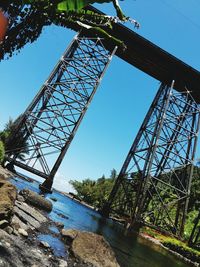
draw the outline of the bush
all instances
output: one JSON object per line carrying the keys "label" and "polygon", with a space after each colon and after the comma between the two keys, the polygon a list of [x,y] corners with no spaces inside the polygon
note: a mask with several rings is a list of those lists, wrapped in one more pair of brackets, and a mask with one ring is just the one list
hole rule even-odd
{"label": "bush", "polygon": [[168,237],[170,238],[166,238],[163,242],[162,240],[162,244],[173,251],[177,252],[178,253],[186,258],[192,260],[190,261],[197,262],[198,264],[200,257],[200,252],[194,249],[189,247],[184,243],[178,240]]}
{"label": "bush", "polygon": [[3,160],[5,155],[5,151],[3,142],[1,140],[0,142],[0,164],[1,164]]}

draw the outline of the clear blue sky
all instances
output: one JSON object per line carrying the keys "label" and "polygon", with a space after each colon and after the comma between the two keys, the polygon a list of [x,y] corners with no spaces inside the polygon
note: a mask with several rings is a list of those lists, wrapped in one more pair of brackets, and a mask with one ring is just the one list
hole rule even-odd
{"label": "clear blue sky", "polygon": [[[54,186],[65,191],[69,190],[68,181],[71,179],[98,178],[105,174],[106,176],[110,175],[110,170],[114,168],[119,171],[146,113],[159,85],[157,81],[119,59],[115,57],[112,62],[96,94],[59,170]],[[200,23],[199,18],[200,0],[125,0],[120,3],[124,13],[140,22],[141,27],[137,32],[154,43],[200,71],[200,58],[199,54],[200,40]],[[66,29],[52,26],[45,29],[36,43],[27,46],[17,55],[8,60],[0,62],[1,81],[0,86],[1,94],[0,117],[0,128],[1,130],[10,117],[15,118],[23,112],[49,74],[75,33]],[[95,5],[107,14],[113,14],[114,10],[111,4]]]}

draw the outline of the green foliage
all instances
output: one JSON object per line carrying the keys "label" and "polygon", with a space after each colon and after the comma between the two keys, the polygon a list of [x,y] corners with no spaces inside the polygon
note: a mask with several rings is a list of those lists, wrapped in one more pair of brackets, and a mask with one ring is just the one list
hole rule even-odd
{"label": "green foliage", "polygon": [[185,243],[181,241],[174,238],[168,237],[162,237],[161,243],[168,248],[179,253],[180,254],[194,262],[199,262],[200,256],[200,252],[190,247]]}
{"label": "green foliage", "polygon": [[76,180],[70,181],[71,185],[73,186],[77,193],[78,198],[79,198],[85,202],[97,208],[102,208],[105,202],[106,201],[107,201],[112,188],[117,176],[116,170],[112,170],[110,178],[105,178],[105,176],[103,176],[96,181],[94,181],[90,179],[86,179],[82,181],[81,182]]}
{"label": "green foliage", "polygon": [[[19,51],[28,43],[34,42],[40,35],[44,26],[48,26],[52,24],[72,29],[76,31],[82,29],[87,31],[91,31],[99,35],[99,37],[108,38],[114,45],[123,46],[123,42],[112,36],[106,31],[112,27],[112,25],[119,21],[131,21],[137,28],[139,25],[136,21],[126,17],[122,12],[117,0],[63,0],[42,0],[10,0],[8,1],[0,1],[0,9],[4,10],[9,16],[9,28],[4,41],[0,47],[0,59],[3,59],[7,55],[11,56],[15,51]],[[101,3],[112,1],[117,13],[117,17],[107,16],[90,11],[86,7],[91,4],[96,2]]]}
{"label": "green foliage", "polygon": [[191,188],[190,198],[189,203],[189,212],[200,209],[200,167],[196,166],[194,166],[193,175],[192,183]]}
{"label": "green foliage", "polygon": [[[72,186],[73,185],[77,192],[77,196],[89,204],[99,208],[101,208],[108,198],[113,186],[116,179],[117,175],[114,169],[111,174],[110,178],[105,178],[104,176],[96,181],[91,180],[87,179],[81,182],[77,181],[71,181]],[[187,215],[185,227],[184,232],[184,239],[188,240],[190,236],[196,220],[200,207],[200,169],[198,166],[194,166],[194,171],[192,183],[191,188],[191,195],[189,201],[189,211]],[[132,202],[137,195],[137,189],[139,184],[140,176],[138,173],[133,173],[132,176],[133,179],[130,187],[126,187],[126,195],[124,195],[124,189],[120,186],[114,203],[116,214],[123,218],[130,216],[132,209]],[[171,188],[162,193],[162,199],[165,200],[165,203],[169,203],[176,199],[174,195],[174,192]],[[155,197],[154,198],[154,202],[150,201],[148,205],[148,210],[155,210],[154,215],[157,216],[159,212],[158,206],[161,200]],[[186,177],[182,175],[183,170],[179,170],[179,172],[175,175],[171,177],[171,182],[177,183],[177,175],[183,178]],[[176,213],[177,205],[173,205],[170,211],[170,215],[175,219]],[[154,223],[154,218],[147,217],[150,223]],[[162,178],[163,180],[167,179],[164,175]],[[128,179],[125,176],[124,179]],[[170,228],[170,221],[169,226]]]}
{"label": "green foliage", "polygon": [[58,3],[57,8],[62,11],[77,10],[79,10],[86,6],[90,5],[96,2],[97,3],[101,3],[110,2],[113,0],[65,0],[63,1],[58,1],[61,3]]}
{"label": "green foliage", "polygon": [[5,155],[5,151],[3,142],[1,140],[0,143],[0,165],[2,163]]}
{"label": "green foliage", "polygon": [[16,156],[21,160],[23,161],[26,153],[27,155],[28,153],[28,144],[25,137],[27,132],[25,128],[21,128],[20,130],[16,130],[17,127],[20,122],[21,118],[22,117],[17,117],[19,118],[14,121],[10,118],[8,122],[5,126],[4,130],[0,132],[0,140],[4,145],[5,150],[7,155],[11,155],[11,154]]}
{"label": "green foliage", "polygon": [[198,214],[198,210],[194,210],[192,211],[191,211],[188,213],[186,222],[185,227],[184,233],[184,237],[187,241],[189,238],[191,233],[194,226],[195,220],[197,218]]}
{"label": "green foliage", "polygon": [[197,250],[188,246],[187,243],[181,241],[175,238],[164,235],[155,230],[148,227],[143,227],[141,232],[145,234],[143,235],[148,235],[160,241],[163,245],[171,250],[176,252],[185,257],[193,261],[194,262],[199,262],[200,255],[200,251]]}

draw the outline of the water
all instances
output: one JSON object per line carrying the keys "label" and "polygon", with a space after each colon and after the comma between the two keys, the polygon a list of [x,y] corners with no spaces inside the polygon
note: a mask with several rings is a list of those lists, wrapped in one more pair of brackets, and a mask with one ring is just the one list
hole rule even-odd
{"label": "water", "polygon": [[[188,265],[182,262],[165,250],[138,236],[126,231],[118,224],[109,219],[102,218],[97,212],[90,209],[55,191],[51,194],[47,194],[46,198],[51,200],[51,197],[56,198],[56,202],[53,201],[53,210],[48,216],[54,221],[63,223],[66,228],[73,228],[81,230],[90,231],[103,235],[115,251],[118,261],[122,267],[187,267]],[[50,227],[51,235],[40,235],[38,238],[49,243],[57,256],[66,256],[67,254],[61,241],[52,234],[58,233],[58,229],[55,227]],[[20,190],[26,188],[28,188],[36,192],[39,192],[37,181],[31,182],[25,181],[19,178],[16,178],[11,181]]]}

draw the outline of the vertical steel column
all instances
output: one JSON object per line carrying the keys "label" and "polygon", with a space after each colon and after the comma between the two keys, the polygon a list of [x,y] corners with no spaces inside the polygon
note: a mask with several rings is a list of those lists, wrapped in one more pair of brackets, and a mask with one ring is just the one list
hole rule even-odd
{"label": "vertical steel column", "polygon": [[40,188],[50,190],[53,182],[53,179],[62,161],[73,138],[93,97],[109,63],[117,48],[113,46],[113,51],[111,54],[104,46],[103,39],[96,37],[85,37],[80,34],[74,38],[71,44],[65,52],[41,89],[27,109],[21,118],[20,122],[17,127],[16,132],[20,129],[25,129],[29,155],[22,161],[18,158],[17,154],[7,150],[7,160],[13,164],[41,177],[47,179]]}
{"label": "vertical steel column", "polygon": [[189,246],[194,247],[196,246],[197,248],[200,244],[200,210],[197,216],[194,221],[194,225],[192,231],[188,242]]}
{"label": "vertical steel column", "polygon": [[183,231],[187,209],[191,183],[194,159],[197,143],[197,138],[199,130],[200,118],[200,110],[198,105],[191,96],[190,92],[184,88],[183,93],[179,93],[173,89],[173,82],[171,86],[162,84],[147,114],[132,146],[123,165],[109,198],[102,211],[105,215],[112,213],[125,217],[132,225],[143,224],[154,226],[158,229],[163,229],[174,234],[181,235]]}

